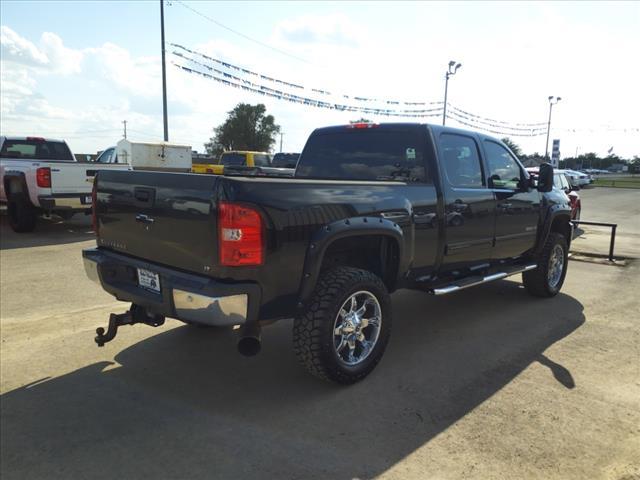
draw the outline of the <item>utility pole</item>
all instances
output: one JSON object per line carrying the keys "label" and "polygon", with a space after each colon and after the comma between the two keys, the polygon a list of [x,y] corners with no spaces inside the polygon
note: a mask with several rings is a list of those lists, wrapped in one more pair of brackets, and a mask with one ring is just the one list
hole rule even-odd
{"label": "utility pole", "polygon": [[127,139],[127,120],[123,120],[122,122],[124,126],[124,139]]}
{"label": "utility pole", "polygon": [[164,133],[164,141],[168,142],[169,139],[168,134],[167,102],[166,79],[165,45],[164,24],[164,0],[160,0],[161,31],[161,42],[162,64],[162,71],[163,93],[163,111]]}
{"label": "utility pole", "polygon": [[282,131],[280,134],[280,153],[282,153],[283,140],[283,136],[284,134]]}
{"label": "utility pole", "polygon": [[545,160],[549,160],[548,153],[548,146],[550,131],[551,118],[553,105],[558,103],[561,99],[561,97],[548,96],[549,104],[549,111],[548,124],[546,140],[545,156]]}
{"label": "utility pole", "polygon": [[445,90],[444,99],[443,120],[442,125],[444,126],[446,122],[447,97],[448,95],[448,85],[449,77],[455,74],[458,69],[462,66],[461,63],[457,63],[457,65],[455,61],[450,61],[448,65],[448,69],[445,75]]}

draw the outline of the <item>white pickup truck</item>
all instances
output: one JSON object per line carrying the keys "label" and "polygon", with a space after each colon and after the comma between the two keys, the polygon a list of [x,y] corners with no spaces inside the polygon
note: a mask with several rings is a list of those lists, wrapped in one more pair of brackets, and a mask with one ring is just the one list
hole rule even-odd
{"label": "white pickup truck", "polygon": [[93,178],[98,170],[131,170],[130,166],[126,164],[107,165],[103,164],[78,163],[65,141],[35,137],[12,137],[0,136],[0,203],[6,204],[10,225],[15,232],[33,232],[38,214],[56,215],[68,220],[75,212],[89,212],[91,208],[91,197]]}

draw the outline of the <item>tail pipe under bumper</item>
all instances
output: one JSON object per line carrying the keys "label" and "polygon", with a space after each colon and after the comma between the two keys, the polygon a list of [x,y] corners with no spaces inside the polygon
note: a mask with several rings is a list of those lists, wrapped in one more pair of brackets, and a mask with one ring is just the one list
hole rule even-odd
{"label": "tail pipe under bumper", "polygon": [[261,327],[257,321],[252,321],[245,324],[241,329],[240,337],[237,344],[238,352],[245,356],[255,356],[261,351]]}

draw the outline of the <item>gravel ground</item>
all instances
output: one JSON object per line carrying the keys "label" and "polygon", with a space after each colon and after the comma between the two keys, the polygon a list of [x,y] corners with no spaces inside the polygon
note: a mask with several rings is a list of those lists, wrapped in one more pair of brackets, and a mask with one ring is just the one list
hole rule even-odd
{"label": "gravel ground", "polygon": [[[35,234],[17,236],[7,228],[5,217],[0,226],[1,447],[0,474],[4,480],[31,478],[239,478],[397,479],[524,478],[632,480],[640,478],[640,264],[635,261],[624,267],[572,261],[563,292],[549,301],[533,298],[524,293],[518,277],[439,298],[404,290],[393,295],[394,329],[387,354],[375,372],[363,382],[346,389],[313,379],[297,365],[291,350],[291,321],[280,322],[263,331],[263,352],[256,358],[238,356],[232,332],[190,328],[172,320],[159,330],[140,325],[122,329],[116,340],[99,350],[93,343],[94,328],[105,325],[109,313],[127,308],[85,279],[80,257],[80,249],[93,245],[88,219],[80,217],[64,224],[43,223]],[[583,218],[619,222],[621,233],[630,232],[620,245],[632,253],[639,250],[639,198],[617,189],[583,189]]]}

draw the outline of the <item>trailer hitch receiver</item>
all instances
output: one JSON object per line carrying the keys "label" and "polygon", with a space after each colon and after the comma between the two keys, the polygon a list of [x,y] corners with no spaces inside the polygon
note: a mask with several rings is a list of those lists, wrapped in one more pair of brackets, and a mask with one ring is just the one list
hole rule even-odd
{"label": "trailer hitch receiver", "polygon": [[105,343],[109,342],[115,338],[119,327],[126,325],[133,325],[138,323],[142,323],[150,326],[157,327],[163,325],[165,321],[164,316],[149,313],[144,307],[132,304],[130,310],[121,314],[117,314],[111,313],[106,333],[103,327],[96,328],[96,334],[95,341],[99,347],[103,347]]}

